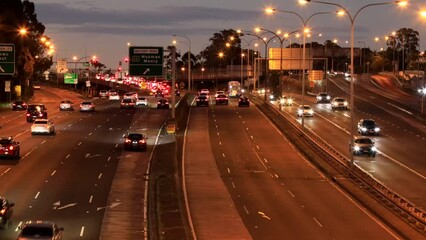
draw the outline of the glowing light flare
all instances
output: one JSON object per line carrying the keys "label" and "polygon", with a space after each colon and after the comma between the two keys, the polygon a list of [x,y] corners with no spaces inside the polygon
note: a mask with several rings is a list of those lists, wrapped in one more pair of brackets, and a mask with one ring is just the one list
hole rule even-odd
{"label": "glowing light flare", "polygon": [[253,30],[258,33],[259,32],[262,30],[258,27],[257,27]]}
{"label": "glowing light flare", "polygon": [[223,52],[219,52],[218,55],[221,59],[222,58],[224,57],[224,53]]}
{"label": "glowing light flare", "polygon": [[269,7],[265,9],[265,13],[268,14],[272,14],[276,11],[274,10],[276,9]]}
{"label": "glowing light flare", "polygon": [[26,35],[28,32],[29,31],[25,28],[20,28],[19,30],[19,34],[22,35]]}
{"label": "glowing light flare", "polygon": [[408,5],[408,1],[398,1],[394,2],[397,3],[400,7],[404,7]]}
{"label": "glowing light flare", "polygon": [[422,10],[420,13],[420,15],[421,17],[426,19],[426,10]]}
{"label": "glowing light flare", "polygon": [[305,5],[309,2],[306,0],[299,0],[299,4],[301,5]]}
{"label": "glowing light flare", "polygon": [[337,15],[340,16],[344,16],[345,15],[345,11],[341,10],[339,10],[338,12],[337,10]]}

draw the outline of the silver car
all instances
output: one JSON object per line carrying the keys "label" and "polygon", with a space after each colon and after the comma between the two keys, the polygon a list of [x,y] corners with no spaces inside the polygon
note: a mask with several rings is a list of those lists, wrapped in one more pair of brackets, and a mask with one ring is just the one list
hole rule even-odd
{"label": "silver car", "polygon": [[301,105],[297,108],[297,112],[296,114],[298,117],[305,116],[309,117],[313,117],[314,113],[313,109],[308,105]]}
{"label": "silver car", "polygon": [[138,97],[136,101],[136,106],[148,106],[148,100],[144,97]]}
{"label": "silver car", "polygon": [[343,109],[347,110],[348,109],[348,105],[349,105],[347,101],[345,101],[347,100],[341,97],[337,97],[333,98],[333,99],[331,103],[332,110],[339,109]]}
{"label": "silver car", "polygon": [[22,230],[21,231],[18,237],[18,240],[42,240],[40,239],[47,240],[62,240],[63,238],[63,234],[64,228],[62,227],[58,227],[56,223],[45,221],[27,221],[22,227],[18,227]]}
{"label": "silver car", "polygon": [[94,112],[95,110],[95,104],[93,102],[89,101],[83,101],[82,103],[81,101],[80,108],[80,112]]}
{"label": "silver car", "polygon": [[73,109],[72,102],[68,100],[63,100],[60,102],[59,109],[60,111],[64,111],[68,110],[72,111]]}
{"label": "silver car", "polygon": [[366,137],[354,137],[354,145],[352,149],[353,156],[354,155],[368,154],[367,155],[375,158],[377,150],[375,146],[373,141],[370,138]]}
{"label": "silver car", "polygon": [[35,119],[35,120],[31,127],[31,133],[32,135],[41,134],[46,134],[53,135],[55,132],[55,128],[53,122],[50,121],[46,119]]}

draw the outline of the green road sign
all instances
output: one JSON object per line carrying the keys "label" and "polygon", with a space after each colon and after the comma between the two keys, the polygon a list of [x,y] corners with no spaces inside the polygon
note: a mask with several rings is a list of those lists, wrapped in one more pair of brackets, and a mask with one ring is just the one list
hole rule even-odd
{"label": "green road sign", "polygon": [[64,76],[64,84],[77,84],[78,80],[77,74],[75,73],[65,73]]}
{"label": "green road sign", "polygon": [[163,47],[139,47],[133,46],[129,48],[129,75],[135,76],[152,77],[159,77],[163,76]]}
{"label": "green road sign", "polygon": [[88,62],[84,62],[83,65],[85,67],[89,67],[90,65],[90,63]]}
{"label": "green road sign", "polygon": [[15,74],[15,46],[12,44],[6,44],[0,43],[0,75],[11,75]]}

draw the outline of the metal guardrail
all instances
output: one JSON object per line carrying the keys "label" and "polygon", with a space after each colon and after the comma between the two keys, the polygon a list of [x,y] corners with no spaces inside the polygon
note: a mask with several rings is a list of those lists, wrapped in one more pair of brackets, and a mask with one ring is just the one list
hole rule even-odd
{"label": "metal guardrail", "polygon": [[[272,104],[268,102],[266,103],[254,96],[253,99],[261,109],[268,111],[280,119],[274,119],[280,121],[285,121],[285,125],[292,127],[296,131],[298,135],[303,137],[306,143],[315,148],[319,154],[325,157],[327,162],[339,170],[364,189],[375,195],[376,199],[381,196],[382,198],[386,199],[386,203],[391,203],[394,211],[407,220],[407,222],[419,230],[426,234],[426,211],[418,207],[373,177],[372,175],[355,165],[351,166],[350,160],[339,151],[334,148],[319,136],[306,127],[302,130],[301,126],[297,124],[287,115],[280,111]],[[385,205],[390,208],[389,204]]]}

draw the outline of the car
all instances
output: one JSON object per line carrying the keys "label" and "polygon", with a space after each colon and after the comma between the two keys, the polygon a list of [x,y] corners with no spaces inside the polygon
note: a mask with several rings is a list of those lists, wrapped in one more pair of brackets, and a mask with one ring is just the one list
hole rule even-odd
{"label": "car", "polygon": [[62,100],[59,105],[59,109],[60,111],[64,111],[68,110],[70,111],[74,110],[72,105],[73,103],[69,100]]}
{"label": "car", "polygon": [[94,112],[95,110],[95,104],[91,101],[82,101],[80,104],[80,112]]}
{"label": "car", "polygon": [[148,106],[148,100],[144,97],[138,97],[136,101],[136,106]]}
{"label": "car", "polygon": [[332,111],[333,110],[338,109],[342,109],[347,110],[348,108],[348,104],[347,100],[341,97],[335,97],[331,102]]}
{"label": "car", "polygon": [[215,95],[215,99],[218,95],[226,95],[225,91],[216,91]]}
{"label": "car", "polygon": [[120,98],[119,94],[115,91],[110,91],[109,94],[109,100],[120,100]]}
{"label": "car", "polygon": [[159,99],[157,102],[157,109],[169,109],[169,103],[167,99],[161,98],[163,99]]}
{"label": "car", "polygon": [[20,146],[19,142],[18,142],[13,139],[13,137],[0,137],[0,156],[3,157],[8,157],[17,159],[20,158]]}
{"label": "car", "polygon": [[123,99],[137,99],[138,96],[136,92],[128,92],[123,95]]}
{"label": "car", "polygon": [[135,102],[133,98],[126,98],[122,100],[120,104],[120,108],[135,108]]}
{"label": "car", "polygon": [[56,223],[53,222],[37,220],[38,221],[28,221],[21,226],[19,227],[21,231],[20,232],[17,239],[20,240],[61,240],[63,239],[63,233],[64,229],[63,227],[59,227]]}
{"label": "car", "polygon": [[313,108],[312,110],[311,106],[307,105],[300,105],[297,109],[296,116],[298,117],[305,116],[309,117],[313,117],[314,113]]}
{"label": "car", "polygon": [[207,89],[201,89],[200,93],[204,93],[208,95],[209,95],[209,90]]}
{"label": "car", "polygon": [[48,114],[47,113],[47,109],[44,104],[29,104],[27,108],[26,117],[27,122],[33,122],[35,119],[40,118],[46,119]]}
{"label": "car", "polygon": [[358,155],[367,154],[368,156],[375,157],[376,155],[377,150],[375,146],[373,141],[370,138],[366,137],[354,137],[354,145],[352,149],[351,150],[353,154],[354,155]]}
{"label": "car", "polygon": [[1,196],[0,197],[0,219],[0,227],[3,228],[7,226],[11,219],[13,214],[13,208],[15,205],[15,204],[10,202],[5,198]]}
{"label": "car", "polygon": [[196,104],[197,108],[199,106],[209,106],[209,99],[204,95],[200,95],[196,97]]}
{"label": "car", "polygon": [[357,125],[358,131],[359,134],[364,135],[379,135],[381,130],[380,128],[373,119],[361,119],[358,123]]}
{"label": "car", "polygon": [[164,98],[164,95],[162,90],[157,90],[154,95],[155,95],[156,98]]}
{"label": "car", "polygon": [[100,90],[99,93],[99,97],[104,98],[108,97],[108,91],[106,90]]}
{"label": "car", "polygon": [[22,101],[16,101],[12,103],[12,110],[15,111],[22,110],[26,110],[28,106],[26,102]]}
{"label": "car", "polygon": [[246,106],[249,107],[250,105],[250,101],[248,97],[242,96],[239,98],[238,107]]}
{"label": "car", "polygon": [[284,96],[279,100],[279,104],[282,106],[292,106],[293,102],[293,99],[289,97],[285,96]]}
{"label": "car", "polygon": [[316,97],[316,103],[330,103],[331,99],[331,97],[328,93],[324,92],[320,92]]}
{"label": "car", "polygon": [[53,135],[55,132],[55,128],[53,122],[50,121],[46,119],[36,119],[32,125],[31,128],[31,133],[32,135],[41,134],[46,134]]}
{"label": "car", "polygon": [[229,101],[228,97],[224,94],[220,94],[216,96],[215,99],[216,105],[223,104],[228,105]]}
{"label": "car", "polygon": [[41,88],[39,84],[34,84],[33,87],[34,90],[40,90]]}
{"label": "car", "polygon": [[147,147],[147,140],[146,136],[141,133],[129,133],[129,134],[122,136],[125,138],[123,146],[124,146],[124,150],[139,150],[146,151]]}

